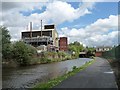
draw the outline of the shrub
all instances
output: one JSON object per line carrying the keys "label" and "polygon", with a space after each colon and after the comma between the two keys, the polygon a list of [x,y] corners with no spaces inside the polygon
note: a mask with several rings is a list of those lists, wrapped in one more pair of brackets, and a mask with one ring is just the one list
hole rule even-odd
{"label": "shrub", "polygon": [[13,48],[11,44],[4,44],[3,49],[2,47],[3,51],[2,49],[2,55],[3,61],[10,61],[13,57],[13,53],[12,52]]}
{"label": "shrub", "polygon": [[72,69],[74,70],[78,67],[75,66],[74,65]]}
{"label": "shrub", "polygon": [[18,62],[19,65],[26,65],[30,64],[30,61],[33,55],[35,55],[37,52],[32,46],[28,45],[21,41],[17,42],[13,45],[13,52],[14,56],[13,54],[13,59]]}
{"label": "shrub", "polygon": [[0,35],[1,33],[0,38],[0,52],[2,52],[2,59],[3,57],[2,62],[3,60],[7,60],[11,59],[12,54],[11,56],[12,52],[11,54],[11,45],[10,41],[11,37],[7,28],[8,27],[1,26],[0,24]]}
{"label": "shrub", "polygon": [[51,59],[45,58],[40,58],[40,62],[43,63],[47,63],[51,62]]}

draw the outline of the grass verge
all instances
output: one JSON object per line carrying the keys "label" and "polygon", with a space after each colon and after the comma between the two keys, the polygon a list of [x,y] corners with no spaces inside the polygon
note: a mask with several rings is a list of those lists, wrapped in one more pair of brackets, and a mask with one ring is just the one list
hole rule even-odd
{"label": "grass verge", "polygon": [[36,90],[41,88],[42,89],[47,90],[57,85],[61,82],[69,77],[74,75],[84,69],[90,65],[95,62],[95,59],[86,63],[82,66],[78,68],[75,67],[77,66],[74,66],[72,71],[70,71],[62,76],[58,77],[47,82],[41,83],[34,86],[32,90]]}

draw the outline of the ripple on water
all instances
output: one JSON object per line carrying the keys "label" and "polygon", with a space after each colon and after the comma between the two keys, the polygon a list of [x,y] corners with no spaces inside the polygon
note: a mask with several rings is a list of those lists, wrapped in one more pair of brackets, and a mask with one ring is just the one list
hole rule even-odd
{"label": "ripple on water", "polygon": [[87,62],[91,60],[91,59],[86,58],[82,58],[80,59],[70,60],[59,62],[58,62],[47,64],[38,65],[34,66],[22,67],[14,69],[3,69],[2,78],[3,80],[2,85],[3,83],[3,88],[28,88],[35,84],[39,82],[48,81],[50,79],[54,78],[58,76],[60,76],[64,74],[69,71],[71,71],[73,66],[79,67],[86,63]]}

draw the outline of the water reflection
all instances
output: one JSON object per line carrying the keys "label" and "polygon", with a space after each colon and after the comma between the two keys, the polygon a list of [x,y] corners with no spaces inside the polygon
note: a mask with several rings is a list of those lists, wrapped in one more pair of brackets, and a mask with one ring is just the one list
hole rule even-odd
{"label": "water reflection", "polygon": [[5,69],[7,68],[4,68],[2,73],[2,77],[3,81],[2,79],[3,88],[28,88],[35,84],[39,82],[48,81],[50,79],[54,78],[58,76],[60,76],[64,74],[69,71],[71,71],[73,66],[75,66],[79,67],[86,63],[87,62],[91,60],[91,59],[86,58],[82,58],[80,59],[70,60],[66,61],[58,62],[47,64],[37,65],[33,66],[23,67],[13,69],[9,68]]}

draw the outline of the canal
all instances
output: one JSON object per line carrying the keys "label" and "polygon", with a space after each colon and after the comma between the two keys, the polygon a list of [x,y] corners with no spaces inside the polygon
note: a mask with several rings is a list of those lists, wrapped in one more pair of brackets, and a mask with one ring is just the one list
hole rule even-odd
{"label": "canal", "polygon": [[73,66],[79,67],[83,65],[87,62],[92,60],[93,59],[85,58],[80,58],[78,59],[70,60],[58,62],[51,63],[49,64],[45,64],[30,66],[25,67],[13,68],[3,68],[2,73],[2,84],[3,88],[30,88],[34,85],[39,82],[44,82],[56,77],[60,76],[68,72],[69,71],[71,71]]}

